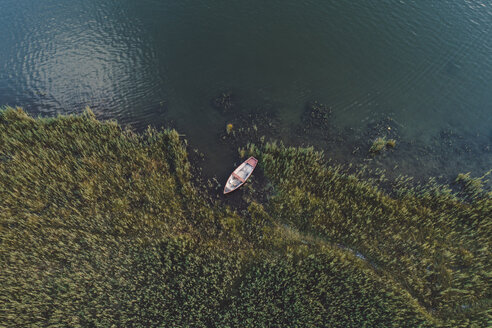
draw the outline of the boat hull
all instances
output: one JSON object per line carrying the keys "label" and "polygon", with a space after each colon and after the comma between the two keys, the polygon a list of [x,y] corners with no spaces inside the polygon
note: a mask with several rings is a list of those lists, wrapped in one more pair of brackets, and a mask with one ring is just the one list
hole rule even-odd
{"label": "boat hull", "polygon": [[224,188],[224,194],[227,194],[238,189],[238,188],[242,186],[251,175],[257,164],[258,160],[254,157],[250,157],[235,169],[229,177],[227,181]]}

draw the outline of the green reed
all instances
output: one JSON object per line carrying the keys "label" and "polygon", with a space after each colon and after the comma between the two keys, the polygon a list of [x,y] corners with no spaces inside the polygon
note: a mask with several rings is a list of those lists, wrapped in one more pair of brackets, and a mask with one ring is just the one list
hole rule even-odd
{"label": "green reed", "polygon": [[273,185],[273,192],[265,205],[255,201],[253,192],[248,208],[239,211],[206,198],[192,175],[185,142],[176,131],[149,129],[140,135],[124,129],[114,122],[99,122],[88,109],[82,115],[32,119],[20,109],[7,108],[0,112],[0,303],[0,326],[236,327],[280,326],[301,327],[337,326],[350,327],[371,326],[384,327],[485,326],[490,318],[490,275],[491,195],[479,180],[461,174],[456,181],[459,193],[434,183],[418,188],[411,186],[405,178],[395,181],[392,196],[377,186],[375,179],[364,179],[361,174],[347,174],[343,168],[327,164],[322,154],[310,148],[287,148],[280,144],[251,145],[242,151],[259,156],[259,166]]}

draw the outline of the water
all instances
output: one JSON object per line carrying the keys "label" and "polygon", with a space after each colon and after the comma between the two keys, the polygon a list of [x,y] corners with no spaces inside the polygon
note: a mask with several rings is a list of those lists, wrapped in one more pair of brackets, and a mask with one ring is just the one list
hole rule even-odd
{"label": "water", "polygon": [[[473,156],[456,154],[457,163],[463,162],[464,169],[480,172],[492,165],[488,143],[492,144],[492,3],[484,0],[454,1],[230,1],[164,1],[148,0],[134,1],[118,0],[58,1],[0,0],[0,18],[3,22],[0,37],[0,104],[20,105],[33,115],[55,115],[59,113],[78,113],[89,105],[101,119],[113,118],[136,127],[173,125],[186,135],[190,142],[206,154],[208,171],[227,172],[238,156],[218,138],[230,118],[211,106],[211,100],[224,91],[231,90],[236,97],[238,114],[267,106],[278,113],[281,126],[278,138],[295,141],[296,135],[292,133],[308,101],[317,100],[329,105],[333,112],[332,122],[338,127],[362,130],[372,121],[388,115],[398,123],[400,144],[429,144],[443,131],[466,137],[469,144],[480,144]],[[410,155],[390,164],[408,161]],[[434,166],[447,165],[436,160]],[[342,158],[351,161],[349,152]],[[471,162],[481,163],[474,168]]]}

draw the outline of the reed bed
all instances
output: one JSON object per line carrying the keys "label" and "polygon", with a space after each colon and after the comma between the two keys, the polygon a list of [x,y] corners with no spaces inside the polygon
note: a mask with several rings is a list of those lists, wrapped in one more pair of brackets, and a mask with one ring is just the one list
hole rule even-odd
{"label": "reed bed", "polygon": [[377,181],[384,181],[384,177],[364,179],[362,173],[349,173],[340,166],[328,165],[323,153],[310,148],[292,148],[276,143],[268,143],[260,147],[249,145],[246,151],[259,157],[260,165],[276,188],[268,207],[269,214],[277,220],[295,227],[300,231],[314,234],[329,242],[354,251],[378,272],[394,282],[395,286],[408,292],[429,313],[451,327],[487,326],[491,319],[491,301],[492,289],[491,280],[492,264],[490,247],[492,240],[492,191],[484,189],[484,180],[488,174],[480,178],[472,178],[467,174],[460,174],[453,186],[442,186],[431,180],[427,185],[412,185],[409,178],[402,177],[393,182],[390,190],[383,190]]}
{"label": "reed bed", "polygon": [[242,211],[208,200],[195,185],[185,143],[175,130],[149,130],[138,135],[112,122],[99,122],[89,109],[83,115],[33,119],[20,109],[6,108],[0,112],[0,303],[0,326],[13,327],[88,327],[332,327],[485,327],[490,321],[490,277],[491,193],[484,190],[481,181],[462,174],[457,180],[458,194],[436,184],[416,189],[402,179],[394,184],[395,195],[390,196],[371,181],[326,164],[323,155],[311,149],[289,148],[274,143],[258,147],[251,145],[244,150],[259,157],[260,165],[273,185],[274,192],[263,205],[250,199],[248,208]]}

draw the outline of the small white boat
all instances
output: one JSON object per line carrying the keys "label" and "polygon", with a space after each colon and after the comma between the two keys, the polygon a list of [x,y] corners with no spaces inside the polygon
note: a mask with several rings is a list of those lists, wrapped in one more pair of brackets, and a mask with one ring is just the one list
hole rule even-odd
{"label": "small white boat", "polygon": [[224,190],[224,194],[229,193],[237,189],[245,183],[252,173],[256,166],[258,162],[257,158],[251,157],[244,161],[241,165],[235,169],[228,179],[225,185]]}

